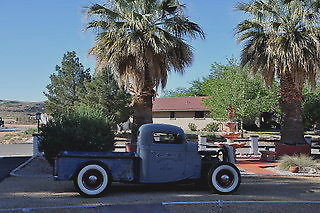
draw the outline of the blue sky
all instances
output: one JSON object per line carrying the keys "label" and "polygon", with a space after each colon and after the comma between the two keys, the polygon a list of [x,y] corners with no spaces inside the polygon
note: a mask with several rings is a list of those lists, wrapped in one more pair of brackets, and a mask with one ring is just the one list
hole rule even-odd
{"label": "blue sky", "polygon": [[[75,50],[82,64],[87,68],[94,68],[94,58],[86,56],[88,49],[93,45],[94,35],[90,32],[83,32],[83,27],[85,23],[85,19],[82,13],[82,7],[91,3],[102,2],[97,0],[56,0],[52,1],[46,0],[12,0],[12,1],[1,1],[0,12],[0,99],[27,101],[42,101],[46,99],[43,93],[47,84],[49,84],[49,77],[55,70],[55,65],[60,64],[63,54],[67,51]],[[227,57],[239,57],[241,46],[235,42],[234,29],[241,19],[242,14],[232,8],[238,2],[233,0],[183,0],[187,7],[186,14],[203,28],[206,34],[206,40],[196,40],[190,42],[194,49],[194,61],[191,67],[187,68],[184,75],[176,74],[170,74],[166,89],[172,89],[178,87],[187,87],[191,81],[207,76],[210,72],[211,64],[215,62],[224,63]]]}

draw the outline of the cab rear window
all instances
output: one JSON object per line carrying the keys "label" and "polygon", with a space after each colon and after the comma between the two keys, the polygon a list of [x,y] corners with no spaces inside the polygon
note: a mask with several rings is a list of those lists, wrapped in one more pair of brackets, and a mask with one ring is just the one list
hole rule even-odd
{"label": "cab rear window", "polygon": [[180,138],[179,138],[177,134],[173,133],[168,133],[156,132],[158,133],[153,133],[153,139],[154,143],[165,144],[181,144],[182,142]]}

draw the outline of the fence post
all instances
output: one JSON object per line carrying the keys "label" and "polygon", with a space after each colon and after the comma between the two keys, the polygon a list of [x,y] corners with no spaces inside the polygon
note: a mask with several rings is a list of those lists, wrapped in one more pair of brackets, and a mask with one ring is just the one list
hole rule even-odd
{"label": "fence post", "polygon": [[33,157],[40,156],[41,154],[41,152],[39,150],[39,145],[41,138],[42,137],[38,134],[33,134]]}
{"label": "fence post", "polygon": [[258,144],[259,136],[257,135],[251,135],[250,138],[250,154],[258,155],[259,154],[258,149]]}
{"label": "fence post", "polygon": [[206,149],[206,144],[207,140],[206,136],[198,135],[198,150],[201,151],[205,151]]}

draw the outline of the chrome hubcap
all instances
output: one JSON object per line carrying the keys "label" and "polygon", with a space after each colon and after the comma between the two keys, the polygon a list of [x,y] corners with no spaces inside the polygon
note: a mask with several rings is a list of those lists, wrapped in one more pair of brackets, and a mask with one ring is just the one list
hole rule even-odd
{"label": "chrome hubcap", "polygon": [[223,182],[228,182],[230,178],[228,175],[222,175],[221,178]]}
{"label": "chrome hubcap", "polygon": [[99,171],[95,169],[92,169],[88,170],[84,173],[82,178],[82,182],[85,188],[89,189],[90,190],[97,190],[103,184],[104,180],[103,174]]}
{"label": "chrome hubcap", "polygon": [[95,183],[97,181],[97,177],[93,175],[89,177],[89,182],[91,183]]}
{"label": "chrome hubcap", "polygon": [[227,188],[231,187],[235,180],[235,178],[232,172],[228,169],[223,169],[219,171],[216,176],[216,180],[218,185],[223,188]]}

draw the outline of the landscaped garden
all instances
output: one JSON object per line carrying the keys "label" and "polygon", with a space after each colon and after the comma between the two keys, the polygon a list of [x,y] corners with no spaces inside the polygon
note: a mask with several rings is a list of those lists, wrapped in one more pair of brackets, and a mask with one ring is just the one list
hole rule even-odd
{"label": "landscaped garden", "polygon": [[[232,58],[227,59],[227,64],[212,63],[211,72],[207,77],[193,81],[191,86],[164,92],[164,96],[170,97],[191,96],[206,96],[204,103],[210,110],[210,117],[220,122],[209,123],[206,128],[199,130],[195,124],[189,122],[190,139],[195,140],[195,135],[206,135],[210,142],[220,142],[226,140],[221,135],[220,123],[226,120],[226,107],[235,108],[234,115],[241,137],[235,140],[248,141],[251,135],[258,135],[260,140],[278,144],[275,149],[281,151],[280,155],[288,153],[305,154],[310,153],[310,147],[304,139],[305,131],[313,135],[312,141],[318,141],[316,132],[319,125],[318,114],[320,102],[318,98],[320,90],[315,77],[318,58],[318,51],[315,22],[319,16],[317,6],[308,1],[293,1],[268,0],[237,4],[234,8],[249,15],[236,26],[236,39],[243,44],[240,60]],[[51,83],[47,86],[45,109],[54,119],[42,130],[48,130],[62,126],[57,132],[67,132],[66,125],[62,124],[70,114],[76,114],[81,107],[84,115],[91,117],[90,112],[97,111],[110,127],[110,137],[116,129],[118,124],[132,118],[130,142],[135,145],[138,129],[141,125],[152,122],[152,100],[159,88],[164,88],[170,71],[182,72],[192,62],[192,50],[184,39],[205,38],[204,33],[200,26],[186,18],[182,5],[177,1],[154,2],[149,4],[142,1],[115,1],[111,5],[93,4],[86,7],[87,22],[86,29],[93,30],[96,40],[89,53],[96,57],[96,69],[93,75],[89,69],[85,69],[74,51],[65,53],[60,65],[56,65],[56,72],[50,76]],[[94,145],[97,137],[92,135],[92,140],[80,135],[84,132],[76,129],[77,125],[73,124],[75,141],[72,149],[81,150],[88,142],[93,150],[103,149]],[[97,128],[104,128],[102,122]],[[148,17],[149,23],[142,17]],[[93,130],[88,134],[95,134]],[[79,129],[82,124],[79,120]],[[85,140],[80,143],[80,138]]]}

